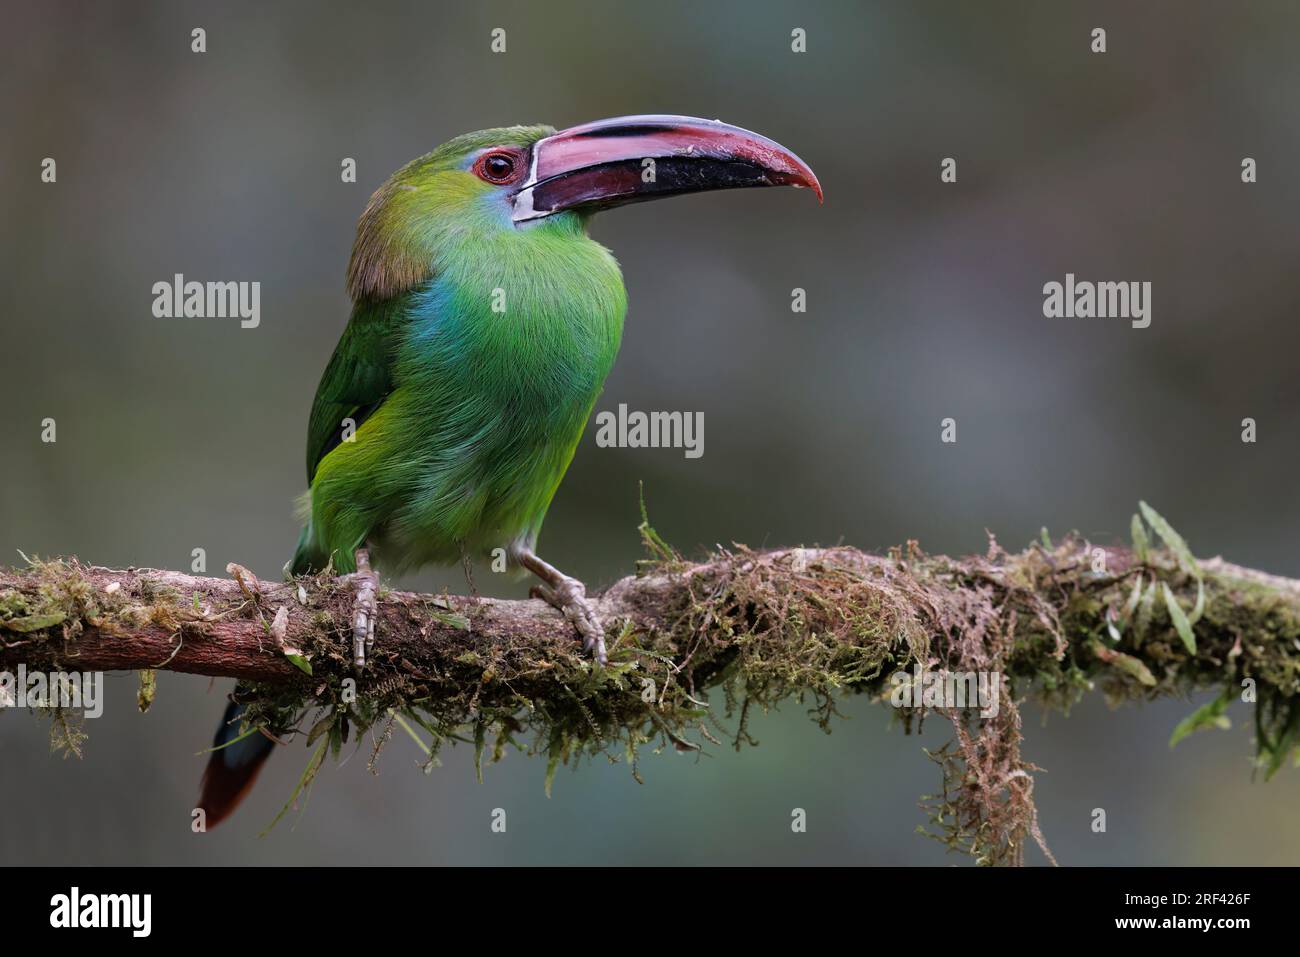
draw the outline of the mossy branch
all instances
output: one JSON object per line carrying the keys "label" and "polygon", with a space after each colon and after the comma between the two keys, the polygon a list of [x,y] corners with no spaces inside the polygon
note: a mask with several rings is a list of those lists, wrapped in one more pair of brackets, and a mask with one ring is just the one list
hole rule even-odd
{"label": "mossy branch", "polygon": [[1062,710],[1098,686],[1114,701],[1143,700],[1217,687],[1221,697],[1185,722],[1179,733],[1223,723],[1222,703],[1245,687],[1257,702],[1257,743],[1261,762],[1271,774],[1300,743],[1300,583],[1216,560],[1198,563],[1166,522],[1152,511],[1146,518],[1162,547],[1151,545],[1139,520],[1134,547],[1096,547],[1074,536],[1008,553],[991,540],[986,555],[957,559],[923,554],[914,543],[880,557],[846,547],[756,552],[739,545],[696,562],[686,562],[643,527],[653,559],[594,598],[609,631],[610,664],[602,669],[584,656],[564,618],[542,602],[382,592],[372,665],[357,675],[348,662],[352,589],[344,580],[319,578],[263,583],[235,565],[230,578],[198,577],[171,571],[97,568],[67,558],[0,570],[0,666],[86,671],[160,669],[237,678],[250,720],[279,737],[301,733],[338,751],[351,734],[380,724],[382,744],[396,721],[428,748],[430,765],[444,742],[471,742],[480,760],[512,746],[548,756],[551,768],[599,752],[626,757],[635,773],[642,744],[695,749],[727,739],[738,748],[749,741],[746,716],[790,698],[812,704],[811,716],[828,731],[839,693],[864,692],[889,700],[894,673],[917,667],[1002,676],[997,717],[942,706],[898,708],[907,728],[935,711],[954,724],[953,744],[931,755],[945,771],[943,792],[929,800],[934,836],[984,862],[1018,862],[1031,835],[1042,845],[1032,801],[1032,765],[1021,759],[1018,702],[1027,697]]}

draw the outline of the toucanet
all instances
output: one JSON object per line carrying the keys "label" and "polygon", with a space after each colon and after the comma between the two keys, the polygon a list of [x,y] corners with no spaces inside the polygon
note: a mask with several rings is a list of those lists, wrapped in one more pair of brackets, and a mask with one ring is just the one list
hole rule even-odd
{"label": "toucanet", "polygon": [[[587,235],[589,217],[601,210],[636,202],[708,190],[787,185],[823,192],[813,171],[791,151],[763,136],[720,122],[673,115],[642,115],[603,120],[559,131],[543,125],[490,129],[460,136],[399,169],[374,193],[360,218],[347,275],[352,315],[316,390],[307,437],[306,525],[286,570],[296,576],[331,569],[348,576],[356,595],[351,651],[358,669],[373,652],[378,569],[390,573],[485,556],[501,548],[512,566],[537,577],[534,593],[567,616],[587,652],[605,662],[604,630],[580,583],[540,558],[535,546],[545,514],[574,453],[619,347],[627,300],[620,269],[610,252]],[[217,732],[199,800],[209,828],[228,816],[250,787],[275,743],[263,733],[241,728],[242,707],[232,701]]]}

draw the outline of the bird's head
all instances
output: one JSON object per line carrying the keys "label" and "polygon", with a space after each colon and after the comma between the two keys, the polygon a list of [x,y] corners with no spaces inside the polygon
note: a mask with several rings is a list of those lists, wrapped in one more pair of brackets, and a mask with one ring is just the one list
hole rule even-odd
{"label": "bird's head", "polygon": [[812,170],[791,151],[764,136],[716,121],[669,115],[642,115],[595,121],[558,132],[547,126],[519,126],[485,130],[457,137],[400,169],[373,195],[359,223],[349,270],[349,291],[355,300],[389,298],[428,278],[438,246],[472,233],[478,239],[507,231],[542,229],[581,230],[583,220],[593,212],[629,203],[710,190],[786,185],[812,188],[821,201],[822,189]]}

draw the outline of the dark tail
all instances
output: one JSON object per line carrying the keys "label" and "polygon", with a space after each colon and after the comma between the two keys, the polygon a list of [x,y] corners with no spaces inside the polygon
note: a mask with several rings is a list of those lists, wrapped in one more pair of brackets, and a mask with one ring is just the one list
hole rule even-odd
{"label": "dark tail", "polygon": [[226,744],[239,736],[243,707],[232,701],[227,707],[221,723],[214,738],[213,746],[221,749],[212,752],[201,782],[201,795],[197,805],[205,810],[207,828],[214,827],[232,813],[252,787],[265,761],[275,746],[273,742],[260,732],[255,732],[232,744]]}
{"label": "dark tail", "polygon": [[[284,566],[285,577],[320,573],[331,566],[331,555],[323,549],[314,536],[312,525],[310,519],[302,530],[293,556]],[[353,551],[337,552],[333,555],[332,571],[336,574],[347,574],[355,571]]]}
{"label": "dark tail", "polygon": [[284,569],[286,576],[292,575],[296,576],[316,573],[324,569],[328,560],[328,556],[323,556],[315,542],[310,521],[302,529],[294,555],[286,565]]}

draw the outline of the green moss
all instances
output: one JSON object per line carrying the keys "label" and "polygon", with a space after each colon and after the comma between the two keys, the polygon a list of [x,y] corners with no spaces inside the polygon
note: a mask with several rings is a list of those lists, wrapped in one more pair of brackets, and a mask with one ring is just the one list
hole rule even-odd
{"label": "green moss", "polygon": [[[932,836],[983,863],[1018,862],[1030,840],[1042,843],[1032,799],[1033,765],[1022,758],[1018,702],[1028,697],[1047,709],[1066,712],[1087,692],[1099,687],[1116,704],[1214,689],[1235,695],[1246,678],[1257,688],[1257,760],[1268,776],[1300,745],[1300,597],[1275,583],[1230,578],[1192,560],[1185,547],[1101,550],[1072,535],[1009,554],[992,541],[986,555],[961,561],[925,555],[914,542],[877,559],[848,548],[759,553],[739,545],[709,556],[705,570],[684,560],[643,520],[640,533],[649,553],[639,572],[656,583],[654,617],[620,622],[607,667],[597,666],[572,646],[482,634],[475,626],[475,605],[423,601],[407,608],[429,650],[419,667],[381,655],[363,675],[353,675],[348,637],[336,622],[347,622],[352,590],[331,578],[302,579],[296,584],[310,629],[297,637],[312,673],[297,684],[241,685],[235,695],[247,705],[246,720],[284,741],[302,735],[315,749],[302,788],[309,785],[325,755],[338,756],[364,732],[374,732],[373,764],[396,727],[421,744],[429,770],[445,746],[473,746],[477,773],[512,749],[546,758],[548,792],[557,769],[593,758],[626,762],[639,781],[642,752],[752,745],[749,716],[793,701],[829,732],[844,694],[888,698],[890,675],[917,665],[1005,675],[998,717],[977,722],[971,714],[902,709],[896,712],[907,731],[934,714],[952,723],[953,742],[931,754],[943,772],[943,788],[928,801]],[[63,617],[23,633],[28,640],[73,639],[86,622],[127,636],[141,620],[199,632],[210,625],[196,598],[156,587],[131,599],[94,593],[75,564],[33,563],[35,588],[0,593],[0,630],[47,615]],[[222,611],[267,621],[270,613],[251,597]],[[1161,519],[1152,534],[1167,543],[1177,534]]]}

